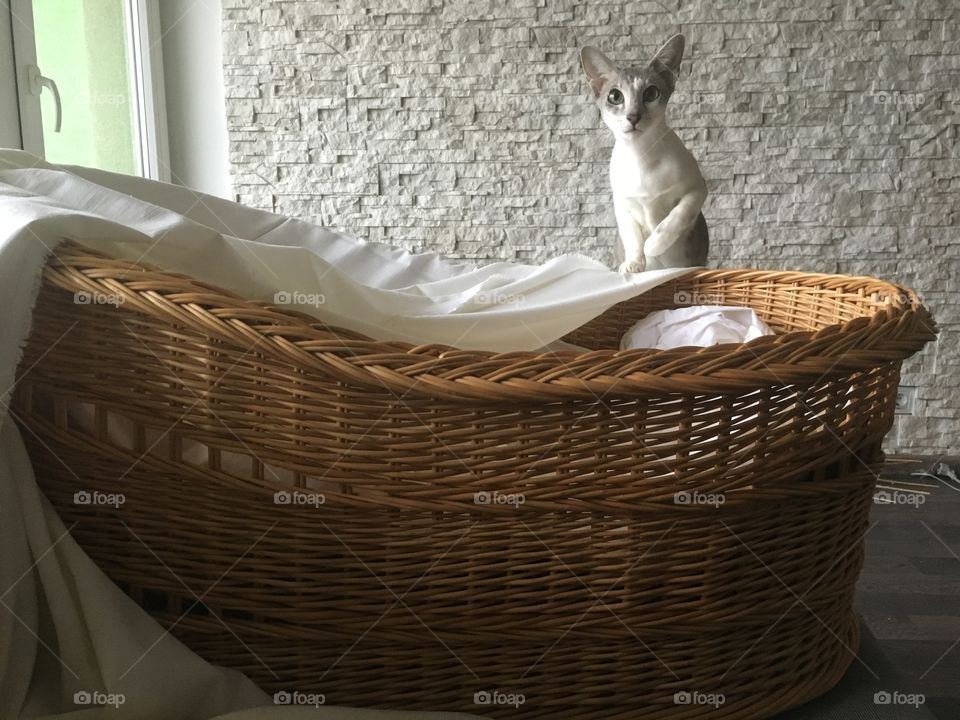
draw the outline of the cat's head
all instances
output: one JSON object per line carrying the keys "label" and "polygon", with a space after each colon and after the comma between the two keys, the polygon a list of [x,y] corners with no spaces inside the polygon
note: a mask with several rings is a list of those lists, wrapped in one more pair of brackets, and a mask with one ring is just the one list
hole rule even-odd
{"label": "cat's head", "polygon": [[677,33],[665,43],[646,67],[621,69],[614,65],[603,53],[592,47],[584,47],[581,52],[581,61],[604,122],[618,138],[638,137],[645,130],[663,120],[668,100],[674,89],[678,75],[685,44],[683,35]]}

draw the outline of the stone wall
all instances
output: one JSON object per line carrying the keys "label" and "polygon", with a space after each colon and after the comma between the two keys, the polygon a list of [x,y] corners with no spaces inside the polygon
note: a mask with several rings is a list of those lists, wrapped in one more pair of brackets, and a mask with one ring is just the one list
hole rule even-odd
{"label": "stone wall", "polygon": [[956,195],[960,189],[956,112],[960,74],[959,7],[955,0],[851,0],[645,1],[580,2],[573,0],[223,0],[224,55],[231,161],[237,198],[247,204],[315,221],[374,240],[471,259],[539,260],[574,250],[613,263],[617,238],[605,171],[612,139],[602,126],[579,69],[577,49],[591,43],[622,63],[646,62],[662,41],[679,29],[688,36],[687,54],[671,109],[672,124],[698,158],[712,193],[704,209],[712,235],[712,264],[877,275],[915,287],[935,311],[943,329],[940,343],[907,364],[904,384],[917,387],[913,415],[900,416],[890,447],[917,452],[960,452],[959,297],[954,286],[960,272]]}

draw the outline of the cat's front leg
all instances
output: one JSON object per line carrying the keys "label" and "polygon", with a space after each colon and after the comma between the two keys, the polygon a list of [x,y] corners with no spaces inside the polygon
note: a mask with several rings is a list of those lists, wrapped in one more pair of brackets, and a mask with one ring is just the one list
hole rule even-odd
{"label": "cat's front leg", "polygon": [[624,260],[619,267],[620,273],[635,273],[644,271],[645,267],[644,246],[644,234],[643,229],[630,212],[627,200],[614,196],[614,208],[619,234],[624,251]]}
{"label": "cat's front leg", "polygon": [[706,198],[706,192],[694,191],[686,194],[646,239],[643,246],[643,252],[645,256],[652,257],[663,254],[675,243],[686,238],[698,216]]}

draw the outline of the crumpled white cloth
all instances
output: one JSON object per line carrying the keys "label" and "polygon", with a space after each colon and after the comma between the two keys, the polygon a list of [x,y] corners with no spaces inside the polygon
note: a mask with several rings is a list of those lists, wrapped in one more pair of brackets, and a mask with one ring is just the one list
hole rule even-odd
{"label": "crumpled white cloth", "polygon": [[[454,718],[466,715],[277,707],[243,675],[207,664],[171,636],[115,586],[82,551],[39,490],[21,438],[8,413],[9,398],[46,258],[65,237],[95,249],[191,275],[253,299],[290,302],[302,311],[375,337],[505,351],[543,347],[617,302],[687,272],[673,269],[624,277],[583,256],[565,254],[539,266],[499,263],[478,267],[429,254],[413,255],[397,248],[363,242],[329,230],[160,183],[88,169],[55,167],[21,151],[0,150],[0,548],[0,717],[4,719],[204,720],[216,716],[233,720]],[[75,703],[75,694],[87,692],[125,699],[117,707],[99,708]]]}
{"label": "crumpled white cloth", "polygon": [[666,349],[693,346],[705,347],[723,343],[741,343],[774,333],[751,307],[697,305],[653,312],[633,325],[622,337],[620,346],[622,350],[643,348],[656,349]]}

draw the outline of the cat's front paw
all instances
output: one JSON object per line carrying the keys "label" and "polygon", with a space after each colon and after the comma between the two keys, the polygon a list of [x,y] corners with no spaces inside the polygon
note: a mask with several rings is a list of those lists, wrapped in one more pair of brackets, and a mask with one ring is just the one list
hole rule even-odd
{"label": "cat's front paw", "polygon": [[643,258],[626,260],[619,265],[619,272],[624,274],[633,273],[639,273],[645,271],[645,259]]}

